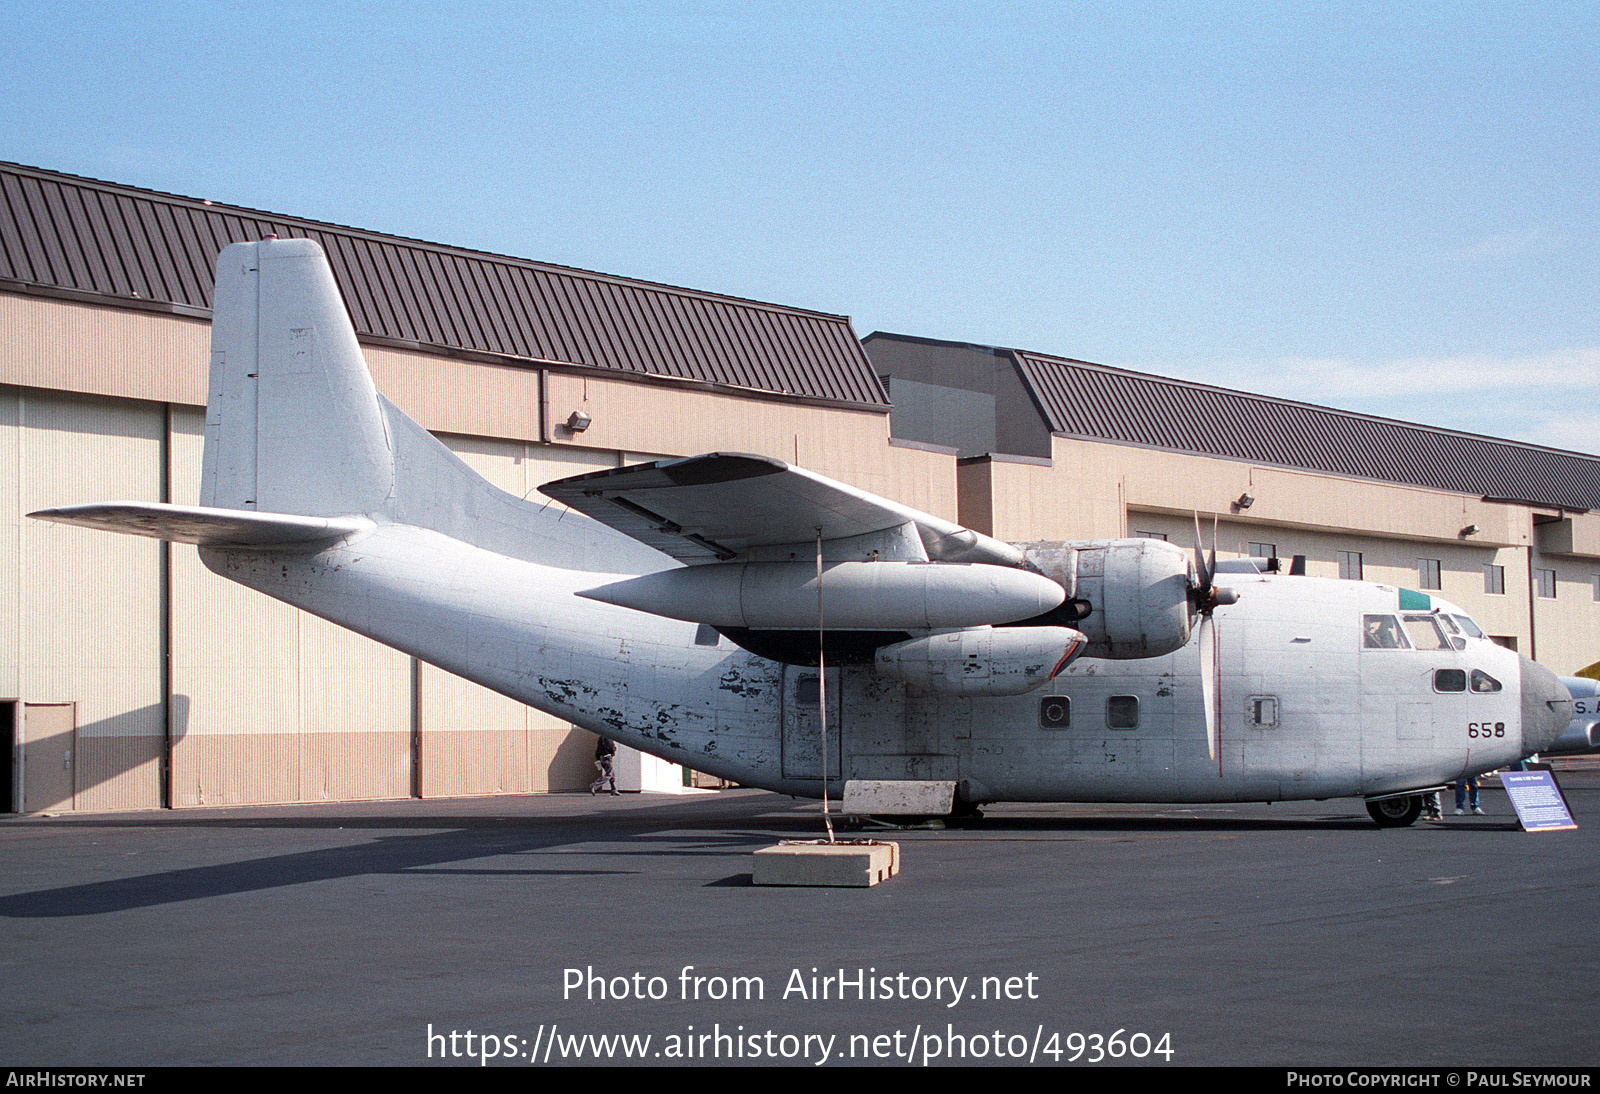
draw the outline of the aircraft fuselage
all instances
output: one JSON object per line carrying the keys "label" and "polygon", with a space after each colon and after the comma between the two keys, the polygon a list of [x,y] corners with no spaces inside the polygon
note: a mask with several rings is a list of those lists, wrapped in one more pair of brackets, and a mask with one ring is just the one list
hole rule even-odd
{"label": "aircraft fuselage", "polygon": [[[1523,755],[1522,715],[1547,698],[1516,653],[1475,638],[1435,650],[1366,646],[1362,622],[1381,615],[1407,627],[1394,587],[1301,577],[1226,575],[1241,599],[1216,611],[1219,757],[1207,758],[1197,642],[1169,656],[1127,661],[1080,659],[1038,691],[1011,697],[973,698],[926,693],[860,665],[827,669],[830,789],[851,778],[953,780],[968,801],[1261,801],[1385,794],[1437,784],[1511,763]],[[731,645],[697,645],[698,626],[580,597],[600,582],[595,573],[517,560],[422,528],[392,523],[313,555],[203,549],[208,567],[586,729],[650,753],[749,785],[815,797],[822,787],[816,668],[779,664]]]}

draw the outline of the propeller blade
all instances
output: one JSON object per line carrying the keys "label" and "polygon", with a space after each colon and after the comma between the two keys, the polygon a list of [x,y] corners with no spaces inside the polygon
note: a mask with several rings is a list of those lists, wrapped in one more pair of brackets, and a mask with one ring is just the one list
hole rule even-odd
{"label": "propeller blade", "polygon": [[1216,573],[1216,549],[1218,534],[1218,518],[1214,513],[1213,526],[1213,534],[1207,561],[1208,586]]}
{"label": "propeller blade", "polygon": [[1214,762],[1217,758],[1218,739],[1217,722],[1217,700],[1215,692],[1215,631],[1212,615],[1208,612],[1201,616],[1198,637],[1199,644],[1201,685],[1209,756]]}
{"label": "propeller blade", "polygon": [[[1198,583],[1197,588],[1202,594],[1209,589],[1212,583],[1213,573],[1212,565],[1207,561],[1203,547],[1198,511],[1194,511],[1196,577]],[[1214,562],[1214,550],[1211,562]]]}

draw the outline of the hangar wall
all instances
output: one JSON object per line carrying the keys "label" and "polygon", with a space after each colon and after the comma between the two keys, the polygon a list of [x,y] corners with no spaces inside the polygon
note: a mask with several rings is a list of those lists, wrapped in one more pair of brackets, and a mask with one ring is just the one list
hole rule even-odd
{"label": "hangar wall", "polygon": [[[118,499],[198,504],[210,325],[203,319],[0,292],[0,574],[0,626],[13,640],[0,649],[0,701],[22,701],[11,774],[16,805],[25,811],[104,810],[580,790],[593,778],[591,734],[209,573],[193,547],[28,520],[25,513],[53,506]],[[632,462],[717,450],[754,452],[789,459],[954,520],[957,510],[953,449],[890,440],[883,412],[787,403],[664,383],[581,376],[366,344],[364,349],[379,389],[496,486],[524,497],[552,479]],[[574,409],[591,415],[591,429],[575,435],[560,425]],[[164,789],[162,763],[170,739],[170,781]]]}
{"label": "hangar wall", "polygon": [[[1339,576],[1339,552],[1360,553],[1366,578],[1417,588],[1419,558],[1439,562],[1440,594],[1471,612],[1485,628],[1563,673],[1600,658],[1600,511],[1512,500],[1182,450],[1183,412],[1160,421],[1176,430],[1136,444],[1062,424],[1076,397],[1066,388],[1043,389],[1052,368],[1101,376],[1118,370],[982,346],[873,334],[864,353],[845,318],[467,251],[0,164],[0,635],[0,704],[10,704],[10,808],[53,812],[581,789],[592,778],[592,735],[208,573],[193,548],[25,519],[32,509],[111,499],[197,503],[209,342],[210,265],[225,242],[271,232],[310,235],[328,250],[379,390],[502,489],[527,497],[549,479],[666,456],[728,450],[775,456],[1011,541],[1156,534],[1187,545],[1195,511],[1220,514],[1219,550],[1243,555],[1261,541],[1309,559],[1310,573]],[[1600,494],[1600,460],[1545,452],[1584,488]],[[1499,567],[1500,592],[1488,592],[1484,567]],[[590,419],[581,433],[563,425],[576,410]]]}

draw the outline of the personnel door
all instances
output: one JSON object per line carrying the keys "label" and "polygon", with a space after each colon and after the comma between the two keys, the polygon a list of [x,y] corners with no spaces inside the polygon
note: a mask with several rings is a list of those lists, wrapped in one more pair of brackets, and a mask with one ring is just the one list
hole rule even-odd
{"label": "personnel door", "polygon": [[40,704],[24,703],[24,758],[23,787],[25,812],[36,812],[54,809],[73,809],[75,805],[75,773],[76,747],[75,704]]}

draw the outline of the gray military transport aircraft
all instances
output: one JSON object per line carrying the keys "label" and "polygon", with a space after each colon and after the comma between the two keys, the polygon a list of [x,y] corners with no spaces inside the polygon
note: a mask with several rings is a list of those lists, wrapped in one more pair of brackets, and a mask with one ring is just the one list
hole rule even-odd
{"label": "gray military transport aircraft", "polygon": [[311,240],[270,239],[226,247],[218,261],[200,507],[118,502],[44,510],[33,517],[195,544],[210,570],[601,735],[745,785],[814,798],[866,779],[945,788],[946,812],[997,801],[1238,802],[1361,796],[1380,826],[1411,824],[1426,791],[1541,751],[1568,728],[1573,698],[1550,671],[1488,640],[1462,611],[1424,594],[1377,584],[1282,574],[1148,539],[1012,545],[768,457],[714,453],[559,479],[540,488],[562,506],[529,502],[494,488],[376,392],[327,262]]}

